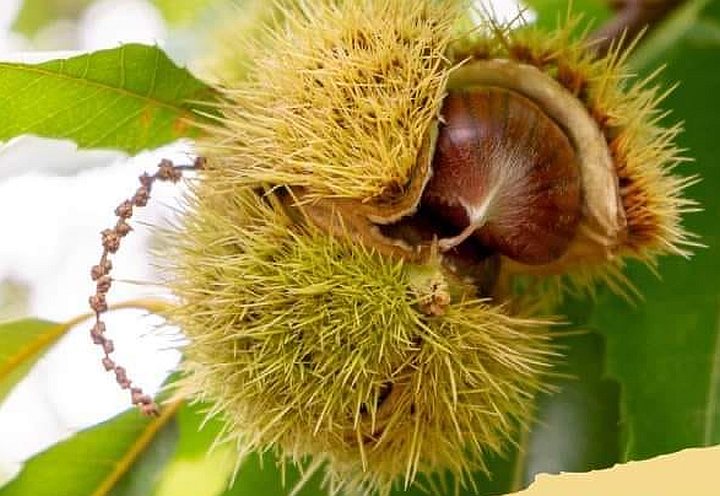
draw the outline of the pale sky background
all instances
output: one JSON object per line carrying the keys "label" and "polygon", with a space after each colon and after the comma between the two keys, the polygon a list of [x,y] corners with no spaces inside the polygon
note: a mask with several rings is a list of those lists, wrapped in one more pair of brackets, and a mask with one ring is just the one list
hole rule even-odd
{"label": "pale sky background", "polygon": [[[101,253],[99,232],[115,223],[114,207],[136,190],[138,174],[154,170],[161,157],[189,164],[192,144],[181,143],[131,158],[114,151],[78,151],[71,142],[22,137],[0,145],[0,284],[9,281],[16,287],[27,288],[25,315],[61,322],[88,311],[87,299],[95,289],[88,272]],[[89,338],[89,323],[78,326],[47,354],[0,406],[0,485],[20,469],[22,461],[77,431],[113,416],[128,407],[128,394],[117,387],[111,374],[105,373],[100,363],[101,351]],[[63,51],[32,52],[32,43],[9,30],[18,11],[20,0],[0,0],[0,60],[35,62],[69,55],[67,50],[91,51],[133,41],[159,45],[169,50],[175,61],[189,63],[188,44],[171,33],[157,10],[146,0],[99,0],[86,9],[79,22],[79,36],[67,37],[74,27],[61,21],[39,33],[45,44],[54,39]],[[116,345],[115,359],[127,368],[132,379],[151,394],[156,391],[166,375],[177,363],[180,353],[174,348],[177,337],[160,319],[130,310],[107,315],[108,334]],[[119,254],[113,258],[115,278],[144,281],[153,281],[149,255],[149,230],[137,221],[160,226],[178,200],[180,188],[158,183],[148,208],[139,209],[132,222],[135,229],[124,241]],[[109,294],[109,302],[119,302],[145,295],[162,296],[164,290],[157,286],[115,283]],[[493,1],[498,18],[514,17],[518,8],[513,0]],[[0,291],[0,310],[5,302]]]}

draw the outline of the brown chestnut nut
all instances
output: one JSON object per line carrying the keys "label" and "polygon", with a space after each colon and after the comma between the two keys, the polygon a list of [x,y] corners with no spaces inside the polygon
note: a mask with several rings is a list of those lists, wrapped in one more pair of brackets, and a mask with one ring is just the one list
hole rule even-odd
{"label": "brown chestnut nut", "polygon": [[462,232],[456,236],[440,240],[440,248],[446,250],[458,245],[471,236],[511,259],[526,264],[544,264],[557,259],[564,254],[575,235],[581,217],[582,205],[581,173],[576,152],[563,130],[532,101],[516,92],[496,87],[475,87],[450,91],[443,104],[441,124],[432,166],[433,174],[424,192],[422,202],[443,219]]}

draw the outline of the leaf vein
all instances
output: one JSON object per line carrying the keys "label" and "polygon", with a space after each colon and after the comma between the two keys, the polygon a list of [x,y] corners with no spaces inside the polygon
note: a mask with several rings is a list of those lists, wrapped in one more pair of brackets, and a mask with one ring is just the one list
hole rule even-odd
{"label": "leaf vein", "polygon": [[[39,126],[40,124],[51,120],[58,115],[84,102],[93,98],[97,93],[101,91],[100,89],[96,89],[96,91],[76,101],[71,105],[62,106],[49,113],[43,115],[39,118],[32,122],[23,126],[24,128],[33,129]],[[69,136],[71,131],[67,130],[64,134],[65,136]],[[79,128],[83,127],[90,121],[85,121]]]}
{"label": "leaf vein", "polygon": [[136,118],[144,109],[141,107],[130,113],[128,115],[111,127],[103,134],[97,137],[88,144],[92,146],[96,143],[100,143],[112,134],[116,132],[124,125],[128,122]]}
{"label": "leaf vein", "polygon": [[[97,123],[102,116],[107,113],[111,111],[112,107],[122,99],[118,96],[112,101],[108,103],[104,106],[102,110],[94,114],[92,119],[82,121],[74,128],[69,129],[65,130],[65,136],[71,136],[80,131],[84,129]],[[95,93],[101,91],[99,90],[84,99],[79,101],[78,103],[82,104],[83,102],[93,97]]]}
{"label": "leaf vein", "polygon": [[177,113],[189,114],[190,113],[185,105],[175,105],[165,101],[149,96],[142,95],[141,93],[133,92],[123,88],[119,88],[102,82],[61,73],[33,66],[4,63],[0,63],[0,69],[4,69],[10,71],[16,71],[22,73],[32,73],[50,77],[54,77],[67,80],[75,83],[81,86],[93,86],[100,89],[115,93],[119,93],[132,99],[142,100],[150,104],[169,109]]}

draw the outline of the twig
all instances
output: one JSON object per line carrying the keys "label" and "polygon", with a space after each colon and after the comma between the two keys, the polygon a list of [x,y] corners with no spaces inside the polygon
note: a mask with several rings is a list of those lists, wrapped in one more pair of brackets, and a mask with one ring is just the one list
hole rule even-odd
{"label": "twig", "polygon": [[101,315],[109,310],[106,298],[114,280],[110,275],[113,268],[110,256],[118,251],[122,240],[132,229],[127,221],[132,217],[134,208],[147,206],[155,180],[177,183],[181,179],[183,171],[201,169],[205,163],[203,158],[198,157],[193,165],[183,165],[177,166],[169,160],[163,159],[160,163],[156,172],[152,175],[145,173],[139,177],[140,186],[132,197],[122,202],[114,211],[118,219],[113,228],[102,230],[101,235],[103,251],[98,264],[91,268],[91,279],[96,282],[96,293],[89,298],[89,304],[95,315],[95,322],[90,332],[93,342],[102,347],[104,354],[102,361],[105,370],[114,372],[118,384],[121,388],[130,390],[132,404],[138,406],[144,415],[159,416],[159,408],[151,396],[145,394],[141,388],[133,385],[124,367],[118,365],[109,357],[114,350],[114,342],[105,336],[106,326]]}

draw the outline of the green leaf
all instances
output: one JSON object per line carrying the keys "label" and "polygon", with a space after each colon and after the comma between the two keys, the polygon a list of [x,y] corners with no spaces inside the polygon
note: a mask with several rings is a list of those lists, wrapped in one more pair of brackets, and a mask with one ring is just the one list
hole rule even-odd
{"label": "green leaf", "polygon": [[[77,434],[66,441],[58,444],[28,461],[20,475],[0,490],[0,496],[105,496],[113,490],[121,491],[114,494],[147,494],[139,484],[145,480],[144,476],[155,471],[152,467],[143,473],[134,473],[126,483],[123,479],[146,452],[150,458],[154,458],[152,451],[148,451],[158,439],[164,444],[172,441],[173,436],[167,437],[163,431],[173,422],[180,403],[165,405],[160,417],[147,419],[134,409],[106,422]],[[140,492],[131,492],[139,488]],[[167,449],[161,446],[160,451]]]}
{"label": "green leaf", "polygon": [[[669,64],[662,75],[668,85],[679,80],[680,86],[667,99],[664,106],[674,110],[669,121],[684,121],[685,130],[678,142],[696,162],[678,168],[680,174],[701,174],[702,182],[690,189],[687,195],[701,202],[704,212],[687,215],[687,225],[710,248],[700,249],[690,261],[675,257],[663,260],[658,270],[662,279],[655,278],[645,267],[632,266],[629,274],[645,298],[633,307],[608,294],[598,302],[592,321],[595,328],[601,331],[607,340],[607,371],[622,384],[624,421],[627,428],[626,458],[642,459],[695,446],[705,446],[720,443],[720,224],[718,220],[720,209],[717,131],[720,127],[720,73],[717,69],[720,53],[717,46],[699,45],[685,41],[678,44],[662,58]],[[714,19],[720,19],[720,5],[715,1]]]}
{"label": "green leaf", "polygon": [[178,443],[180,435],[176,416],[160,429],[138,458],[133,463],[127,474],[123,475],[109,491],[109,496],[147,496],[158,484],[170,459]]}
{"label": "green leaf", "polygon": [[28,319],[0,324],[0,403],[12,389],[27,373],[41,356],[62,336],[75,324],[77,320],[64,324],[57,324],[41,320]]}
{"label": "green leaf", "polygon": [[200,133],[197,123],[203,120],[200,113],[208,111],[207,104],[215,98],[214,91],[189,73],[186,69],[176,66],[159,48],[137,44],[128,44],[115,49],[104,50],[67,59],[55,60],[36,65],[11,63],[0,63],[0,112],[3,116],[0,126],[0,141],[28,133],[48,137],[74,140],[81,148],[112,148],[134,153],[166,144],[183,137],[197,137]]}

